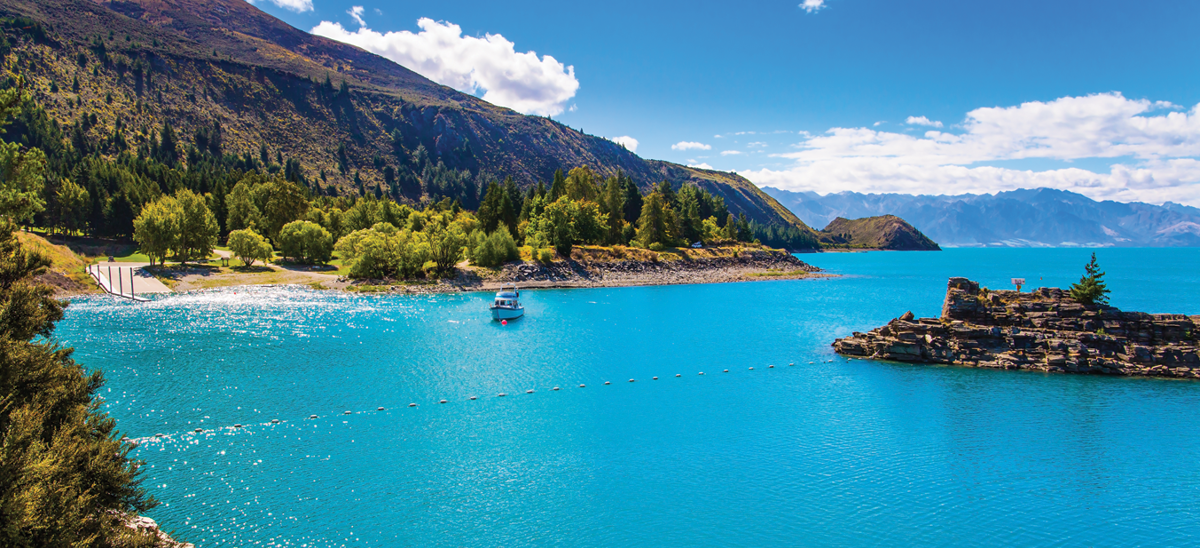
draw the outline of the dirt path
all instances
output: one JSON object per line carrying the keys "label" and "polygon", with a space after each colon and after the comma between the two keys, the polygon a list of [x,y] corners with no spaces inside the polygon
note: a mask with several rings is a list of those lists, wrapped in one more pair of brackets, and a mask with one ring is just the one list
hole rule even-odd
{"label": "dirt path", "polygon": [[257,264],[252,267],[240,267],[236,268],[199,265],[157,267],[152,270],[158,278],[166,281],[174,291],[185,291],[244,285],[304,285],[312,287],[328,289],[343,289],[350,284],[334,274],[297,267],[286,268],[276,265],[267,265]]}

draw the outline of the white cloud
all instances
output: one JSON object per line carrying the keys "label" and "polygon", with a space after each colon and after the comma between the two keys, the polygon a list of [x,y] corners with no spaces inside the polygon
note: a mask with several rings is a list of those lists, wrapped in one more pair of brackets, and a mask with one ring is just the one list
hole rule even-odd
{"label": "white cloud", "polygon": [[827,7],[825,4],[825,0],[802,0],[804,1],[798,6],[803,9],[808,13],[814,13],[818,11],[823,8]]}
{"label": "white cloud", "polygon": [[[910,116],[906,119],[905,123],[909,125],[914,125],[929,126],[939,128],[943,128],[943,123],[940,121],[934,121],[924,116],[918,117]],[[874,125],[878,126],[879,122]]]}
{"label": "white cloud", "polygon": [[364,12],[364,6],[353,6],[347,12],[358,24],[361,27],[365,26],[366,24],[362,16]]}
{"label": "white cloud", "polygon": [[873,127],[877,127],[887,122],[883,121],[878,121],[873,124]]}
{"label": "white cloud", "polygon": [[338,23],[324,21],[312,29],[312,33],[357,46],[390,59],[434,81],[468,93],[483,93],[482,98],[491,103],[508,107],[526,114],[558,115],[580,87],[572,66],[565,66],[549,54],[539,58],[534,51],[517,53],[514,44],[498,34],[487,34],[482,38],[463,35],[459,25],[422,18],[418,22],[421,31],[417,33],[407,31],[380,33],[363,26],[351,33]]}
{"label": "white cloud", "polygon": [[637,139],[629,136],[622,136],[609,139],[614,142],[622,145],[631,152],[636,152],[639,143]]}
{"label": "white cloud", "polygon": [[[1066,97],[1047,102],[1029,102],[1017,106],[980,108],[967,113],[961,134],[930,130],[920,136],[858,128],[833,128],[821,135],[805,137],[796,151],[775,156],[795,160],[794,166],[783,170],[764,169],[741,173],[759,185],[770,185],[792,190],[884,192],[935,194],[988,193],[1019,188],[1046,187],[1075,191],[1093,198],[1160,203],[1168,200],[1200,206],[1200,105],[1182,113],[1169,103],[1127,99],[1117,92],[1079,97]],[[978,164],[1031,159],[1063,161],[1112,159],[1106,174],[1068,166],[1060,169],[1030,170]]]}
{"label": "white cloud", "polygon": [[383,13],[379,8],[375,8],[374,11],[376,14],[382,16],[383,14]]}
{"label": "white cloud", "polygon": [[[310,11],[313,11],[313,7],[312,0],[267,0],[271,3],[282,8],[299,13]],[[263,0],[249,0],[253,4]]]}
{"label": "white cloud", "polygon": [[697,142],[692,142],[682,141],[671,146],[672,150],[682,151],[691,150],[712,150],[710,145]]}
{"label": "white cloud", "polygon": [[689,164],[688,168],[689,167],[708,170],[713,170],[716,168],[714,168],[710,165],[706,163],[701,163],[699,164]]}
{"label": "white cloud", "polygon": [[568,108],[568,112],[576,112],[578,109],[577,104],[573,104]]}
{"label": "white cloud", "polygon": [[763,142],[752,142],[747,144],[747,147],[752,148],[764,148],[768,146],[767,143]]}
{"label": "white cloud", "polygon": [[739,155],[743,154],[743,152],[736,150],[726,150],[720,152],[720,155],[725,156],[735,155]]}

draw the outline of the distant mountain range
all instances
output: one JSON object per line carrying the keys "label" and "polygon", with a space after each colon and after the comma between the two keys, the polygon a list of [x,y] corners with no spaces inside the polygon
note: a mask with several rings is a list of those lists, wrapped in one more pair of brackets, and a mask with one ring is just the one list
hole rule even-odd
{"label": "distant mountain range", "polygon": [[[436,83],[381,56],[296,29],[242,0],[0,0],[0,21],[15,61],[10,68],[25,76],[38,103],[87,150],[112,141],[117,134],[130,150],[146,144],[168,121],[180,137],[180,148],[209,146],[240,157],[297,161],[306,181],[318,181],[322,193],[343,194],[370,191],[410,203],[450,196],[474,204],[482,185],[511,176],[521,188],[552,180],[555,171],[588,165],[603,178],[624,171],[644,192],[665,179],[677,187],[690,183],[724,198],[729,209],[761,224],[788,227],[811,233],[793,214],[741,176],[642,158],[611,140],[583,133],[545,117],[524,115]],[[101,148],[100,154],[113,157],[117,152]]]}
{"label": "distant mountain range", "polygon": [[1044,188],[979,195],[940,196],[843,192],[821,195],[814,192],[793,192],[765,186],[764,191],[790,209],[807,224],[820,228],[840,216],[850,219],[891,214],[903,218],[927,236],[943,246],[993,246],[1016,247],[1073,246],[1181,247],[1200,247],[1200,209],[1170,202],[1160,206],[1142,203],[1099,202],[1077,193]]}

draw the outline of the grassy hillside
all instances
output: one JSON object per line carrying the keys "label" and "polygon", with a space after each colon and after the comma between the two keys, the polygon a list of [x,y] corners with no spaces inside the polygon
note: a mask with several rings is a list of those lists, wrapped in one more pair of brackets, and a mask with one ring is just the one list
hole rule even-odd
{"label": "grassy hillside", "polygon": [[53,243],[40,235],[26,232],[18,231],[16,235],[23,247],[35,250],[51,260],[51,265],[46,272],[36,277],[37,281],[56,288],[59,294],[73,294],[97,291],[97,287],[85,271],[88,261],[66,246]]}
{"label": "grassy hillside", "polygon": [[694,183],[727,200],[730,210],[763,225],[791,226],[812,233],[795,215],[740,176],[645,160],[609,140],[582,133],[546,118],[523,115],[437,84],[374,54],[295,29],[240,0],[144,0],[118,1],[56,0],[0,0],[0,15],[28,17],[43,24],[42,29],[13,28],[15,58],[11,69],[29,77],[34,95],[58,124],[79,126],[83,139],[108,144],[101,154],[116,154],[118,144],[133,149],[153,140],[155,131],[169,121],[178,132],[182,147],[220,148],[220,152],[282,165],[292,160],[320,194],[373,193],[415,203],[451,195],[470,207],[485,183],[510,176],[523,188],[552,180],[555,170],[587,165],[604,177],[623,170],[645,191],[664,178],[676,186]]}
{"label": "grassy hillside", "polygon": [[838,217],[820,232],[820,242],[826,247],[865,248],[895,250],[941,250],[938,245],[901,218],[891,215],[885,215],[852,220]]}

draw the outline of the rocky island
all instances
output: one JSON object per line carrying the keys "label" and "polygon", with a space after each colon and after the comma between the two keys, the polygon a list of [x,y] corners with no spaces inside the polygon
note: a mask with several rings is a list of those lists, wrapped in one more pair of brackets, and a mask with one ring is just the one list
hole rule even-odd
{"label": "rocky island", "polygon": [[834,351],[845,356],[919,363],[949,364],[973,367],[1071,373],[1190,378],[1200,378],[1197,336],[1200,316],[1127,312],[1102,304],[1079,304],[1065,290],[1044,287],[1027,293],[989,290],[966,278],[950,278],[940,318],[915,318],[910,312],[877,329],[834,341]]}

